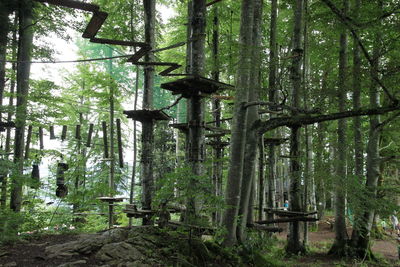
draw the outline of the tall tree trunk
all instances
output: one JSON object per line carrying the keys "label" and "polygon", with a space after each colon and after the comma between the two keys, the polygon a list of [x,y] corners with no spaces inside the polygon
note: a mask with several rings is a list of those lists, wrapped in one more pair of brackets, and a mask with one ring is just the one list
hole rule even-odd
{"label": "tall tree trunk", "polygon": [[[330,251],[331,254],[345,255],[348,237],[345,220],[346,204],[346,191],[347,175],[346,171],[347,167],[347,136],[346,138],[347,123],[347,119],[341,119],[338,121],[337,140],[337,150],[338,158],[337,163],[336,178],[334,183],[335,197],[335,241]],[[347,96],[346,98],[347,88],[347,30],[343,27],[340,37],[339,66],[338,89],[338,93],[339,111],[341,112],[346,110]],[[348,0],[343,0],[343,11],[345,15],[348,13],[349,5]]]}
{"label": "tall tree trunk", "polygon": [[[10,84],[10,91],[9,104],[8,106],[9,108],[7,116],[7,121],[11,121],[13,113],[12,109],[13,105],[15,89],[16,81],[16,70],[17,66],[15,62],[12,65],[12,76]],[[8,179],[9,171],[5,170],[0,175],[3,175],[3,180],[1,184],[0,207],[3,209],[6,209],[7,195]],[[17,40],[17,35],[18,17],[19,16],[15,15],[14,20],[14,27],[12,37],[12,59],[14,62],[17,58],[17,49],[18,45]],[[5,151],[6,155],[5,157],[5,161],[9,161],[9,154],[11,151],[11,128],[6,128],[6,134]]]}
{"label": "tall tree trunk", "polygon": [[[377,187],[380,174],[380,164],[379,143],[382,131],[385,123],[381,123],[379,114],[374,116],[370,116],[370,123],[369,136],[367,148],[366,175],[365,193],[362,210],[361,218],[357,220],[358,225],[354,225],[357,229],[356,233],[353,237],[352,242],[357,254],[360,258],[364,258],[370,251],[369,245],[370,241],[370,234],[373,223],[374,222],[375,210],[373,202],[377,197]],[[381,34],[378,30],[375,37],[375,41],[372,58],[373,58],[373,63],[371,67],[371,77],[378,77],[380,50]],[[369,94],[370,108],[377,108],[380,104],[380,97],[378,89],[378,85],[374,79],[372,79]],[[383,1],[379,0],[376,7],[382,12],[383,6]]]}
{"label": "tall tree trunk", "polygon": [[[363,179],[363,163],[364,159],[363,154],[363,142],[362,138],[361,117],[354,117],[353,121],[354,141],[355,169],[354,173],[356,177],[357,181],[361,188]],[[361,71],[361,67],[360,48],[356,39],[353,37],[353,71],[352,75],[353,81],[353,109],[357,109],[361,108],[361,80],[362,76]],[[361,0],[355,0],[355,5],[353,9],[353,16],[355,19],[359,19],[359,10],[361,6]],[[359,233],[357,233],[357,227],[354,227],[351,238],[353,245],[357,243],[356,239]],[[355,215],[355,220],[356,220],[362,216]],[[353,211],[357,214],[357,208]],[[355,221],[356,224],[359,222]]]}
{"label": "tall tree trunk", "polygon": [[[216,5],[213,10],[213,30],[212,45],[213,65],[212,78],[218,82],[220,73],[219,68],[219,27],[218,6]],[[222,192],[221,191],[222,174],[223,170],[222,161],[222,156],[223,147],[217,145],[213,150],[214,158],[212,177],[213,175],[213,180],[214,192],[215,196],[220,197]],[[215,125],[217,128],[221,127],[221,105],[219,99],[213,99],[213,116],[215,121]],[[215,225],[219,225],[221,221],[221,212],[222,211],[218,210],[214,212],[213,220]],[[217,136],[215,140],[218,144],[222,142],[221,137]]]}
{"label": "tall tree trunk", "polygon": [[14,162],[16,166],[14,170],[11,192],[10,207],[14,211],[19,212],[21,208],[23,179],[23,167],[24,159],[23,155],[24,147],[24,130],[26,122],[27,104],[27,99],[29,86],[30,66],[33,36],[33,28],[32,24],[33,16],[33,2],[30,0],[20,0],[18,6],[19,28],[18,60],[17,73],[17,92],[16,115],[16,123],[14,147]]}
{"label": "tall tree trunk", "polygon": [[[244,155],[243,172],[243,176],[241,180],[241,188],[239,212],[240,221],[237,232],[238,238],[243,243],[246,239],[245,231],[248,221],[251,216],[247,216],[254,211],[249,211],[249,206],[253,206],[253,198],[250,197],[253,185],[255,181],[255,170],[259,137],[256,132],[251,130],[251,127],[259,117],[258,106],[252,106],[248,108],[246,127],[246,142]],[[257,101],[259,97],[259,92],[261,83],[260,79],[261,53],[261,27],[263,0],[254,0],[252,31],[252,41],[250,50],[252,54],[252,64],[250,72],[250,85],[248,94],[248,102]]]}
{"label": "tall tree trunk", "polygon": [[[146,210],[152,210],[152,199],[154,192],[153,160],[154,135],[153,130],[154,127],[153,121],[144,121],[142,124],[142,153],[141,157],[142,179],[142,208]],[[155,0],[143,0],[145,17],[145,42],[149,44],[153,49],[155,46]],[[143,109],[152,109],[153,107],[154,70],[154,66],[146,66],[144,69],[144,81],[143,104]],[[154,54],[150,51],[145,57],[145,62],[150,62],[154,61]],[[143,225],[153,224],[153,219],[145,217],[143,220]]]}
{"label": "tall tree trunk", "polygon": [[234,106],[233,121],[231,131],[230,160],[228,172],[227,183],[225,195],[225,201],[226,207],[224,211],[222,225],[226,228],[226,233],[224,239],[224,245],[231,246],[237,243],[237,218],[240,201],[240,189],[242,181],[244,152],[246,136],[247,113],[247,109],[244,107],[248,100],[248,94],[250,83],[251,71],[250,73],[252,56],[251,51],[252,36],[253,14],[254,0],[243,0],[241,10],[240,36],[239,41],[240,50],[238,63],[240,63],[237,70],[235,103]]}
{"label": "tall tree trunk", "polygon": [[[203,173],[202,163],[204,159],[204,130],[202,125],[204,121],[203,103],[202,96],[192,96],[189,100],[188,120],[189,126],[189,130],[188,139],[189,137],[188,159],[192,172],[194,176],[201,176]],[[192,30],[191,63],[191,68],[190,73],[196,76],[200,76],[204,75],[205,59],[205,41],[206,19],[206,0],[198,0],[192,2],[192,13],[191,26]],[[187,205],[186,220],[188,222],[195,223],[196,219],[199,214],[201,204],[201,200],[197,197],[196,197],[194,192],[190,192]],[[195,179],[192,184],[196,184]]]}
{"label": "tall tree trunk", "polygon": [[[269,67],[269,88],[268,97],[270,102],[277,102],[278,97],[277,78],[278,57],[277,44],[277,27],[278,5],[278,0],[271,0],[270,39],[269,46],[270,44]],[[274,144],[268,144],[268,166],[269,172],[268,183],[267,206],[269,208],[275,208],[276,190],[276,169],[277,157],[276,148]],[[272,213],[268,213],[268,219],[273,219],[274,215]],[[274,130],[272,135],[276,137],[278,131]],[[271,118],[276,117],[274,114],[271,114]]]}
{"label": "tall tree trunk", "polygon": [[[294,23],[293,46],[293,50],[292,52],[293,56],[290,76],[292,85],[292,106],[296,108],[300,108],[301,80],[301,68],[303,52],[302,44],[303,22],[303,8],[304,0],[296,0],[296,4],[294,12]],[[290,188],[290,210],[295,211],[301,211],[301,182],[299,146],[300,128],[298,127],[291,127],[290,148],[290,175],[291,179]],[[288,242],[286,249],[287,253],[294,254],[304,253],[305,249],[300,240],[300,224],[298,221],[290,223]],[[295,111],[292,115],[296,115]]]}

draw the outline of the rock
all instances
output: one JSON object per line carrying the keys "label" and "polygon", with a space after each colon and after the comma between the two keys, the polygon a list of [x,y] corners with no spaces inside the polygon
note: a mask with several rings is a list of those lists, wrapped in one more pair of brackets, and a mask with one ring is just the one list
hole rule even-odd
{"label": "rock", "polygon": [[5,257],[10,255],[10,253],[6,251],[0,251],[0,257]]}
{"label": "rock", "polygon": [[124,242],[120,242],[116,243],[112,243],[104,245],[100,250],[96,253],[95,258],[101,261],[106,262],[111,264],[115,264],[123,262],[131,262],[139,260],[140,261],[145,259],[145,255],[144,255],[135,247],[128,243]]}
{"label": "rock", "polygon": [[75,267],[81,264],[85,264],[87,263],[86,260],[77,260],[77,261],[66,263],[60,265],[57,267]]}
{"label": "rock", "polygon": [[15,262],[10,262],[3,265],[5,267],[12,267],[17,266],[17,263]]}

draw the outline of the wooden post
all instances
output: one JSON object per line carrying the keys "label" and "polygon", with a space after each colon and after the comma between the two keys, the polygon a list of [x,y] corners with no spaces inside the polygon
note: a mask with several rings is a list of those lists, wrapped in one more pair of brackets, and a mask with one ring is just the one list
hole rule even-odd
{"label": "wooden post", "polygon": [[124,167],[123,160],[123,151],[122,142],[121,125],[121,120],[119,119],[116,120],[117,128],[117,138],[118,146],[119,160],[119,164],[120,168],[122,168]]}
{"label": "wooden post", "polygon": [[50,133],[50,139],[52,140],[56,139],[55,132],[54,131],[54,127],[52,124],[49,129]]}
{"label": "wooden post", "polygon": [[91,145],[92,134],[93,132],[94,124],[91,123],[89,126],[89,130],[88,134],[87,139],[86,147],[90,147]]}
{"label": "wooden post", "polygon": [[104,158],[108,158],[109,157],[108,148],[107,131],[107,125],[105,121],[103,121],[102,124],[103,137],[104,151]]}
{"label": "wooden post", "polygon": [[61,139],[63,141],[65,141],[67,133],[67,126],[65,125],[63,125]]}
{"label": "wooden post", "polygon": [[29,125],[28,130],[26,143],[25,150],[25,155],[24,159],[28,159],[29,158],[30,146],[32,134],[32,125]]}

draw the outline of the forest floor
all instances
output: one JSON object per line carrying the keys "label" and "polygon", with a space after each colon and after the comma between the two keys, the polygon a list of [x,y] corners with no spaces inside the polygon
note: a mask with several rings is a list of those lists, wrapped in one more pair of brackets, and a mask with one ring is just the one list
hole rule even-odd
{"label": "forest floor", "polygon": [[[111,234],[105,232],[94,234],[57,234],[36,236],[19,242],[13,245],[0,247],[0,267],[20,266],[25,267],[50,267],[55,266],[64,267],[87,266],[101,266],[106,267],[119,266],[237,266],[225,259],[226,255],[221,256],[213,254],[212,262],[195,265],[186,262],[187,256],[180,246],[179,250],[176,245],[180,242],[185,246],[182,240],[182,236],[177,236],[151,228],[145,228],[137,227],[134,234],[126,229],[117,229]],[[334,239],[334,233],[329,224],[321,221],[317,231],[309,233],[309,241],[310,253],[305,256],[300,256],[283,259],[283,263],[285,267],[293,266],[300,267],[322,266],[326,267],[331,266],[400,266],[397,253],[397,245],[394,236],[387,235],[383,240],[374,240],[372,250],[379,257],[379,262],[374,263],[361,261],[342,260],[326,255]],[[285,231],[277,235],[282,250],[288,233]],[[177,265],[173,263],[172,258],[177,258],[182,261]],[[197,244],[199,246],[194,250],[200,250],[206,246]],[[208,251],[213,249],[207,246]],[[279,226],[286,227],[283,224]]]}
{"label": "forest floor", "polygon": [[[327,223],[327,219],[319,223],[317,231],[310,231],[308,236],[310,253],[305,256],[299,256],[293,259],[288,260],[288,263],[294,266],[308,266],[322,266],[326,267],[331,266],[372,266],[376,267],[387,266],[393,267],[400,266],[400,261],[398,255],[397,247],[398,247],[395,235],[387,231],[383,239],[375,239],[372,243],[372,250],[375,256],[378,258],[379,262],[375,263],[371,262],[367,262],[360,260],[343,260],[327,254],[334,240],[335,236],[333,228],[331,224]],[[284,224],[278,225],[286,230],[278,234],[278,239],[285,242],[287,237],[286,225]],[[348,228],[348,233],[351,234],[351,228]]]}

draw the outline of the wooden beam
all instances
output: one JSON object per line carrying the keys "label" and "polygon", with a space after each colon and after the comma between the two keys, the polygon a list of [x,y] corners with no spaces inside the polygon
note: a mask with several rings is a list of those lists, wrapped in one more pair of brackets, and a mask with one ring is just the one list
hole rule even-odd
{"label": "wooden beam", "polygon": [[223,0],[214,0],[206,4],[207,7],[222,1]]}
{"label": "wooden beam", "polygon": [[84,11],[95,12],[99,10],[99,6],[94,4],[79,2],[81,1],[69,0],[35,0],[35,1],[43,3],[47,3],[53,5],[71,8],[82,10]]}

